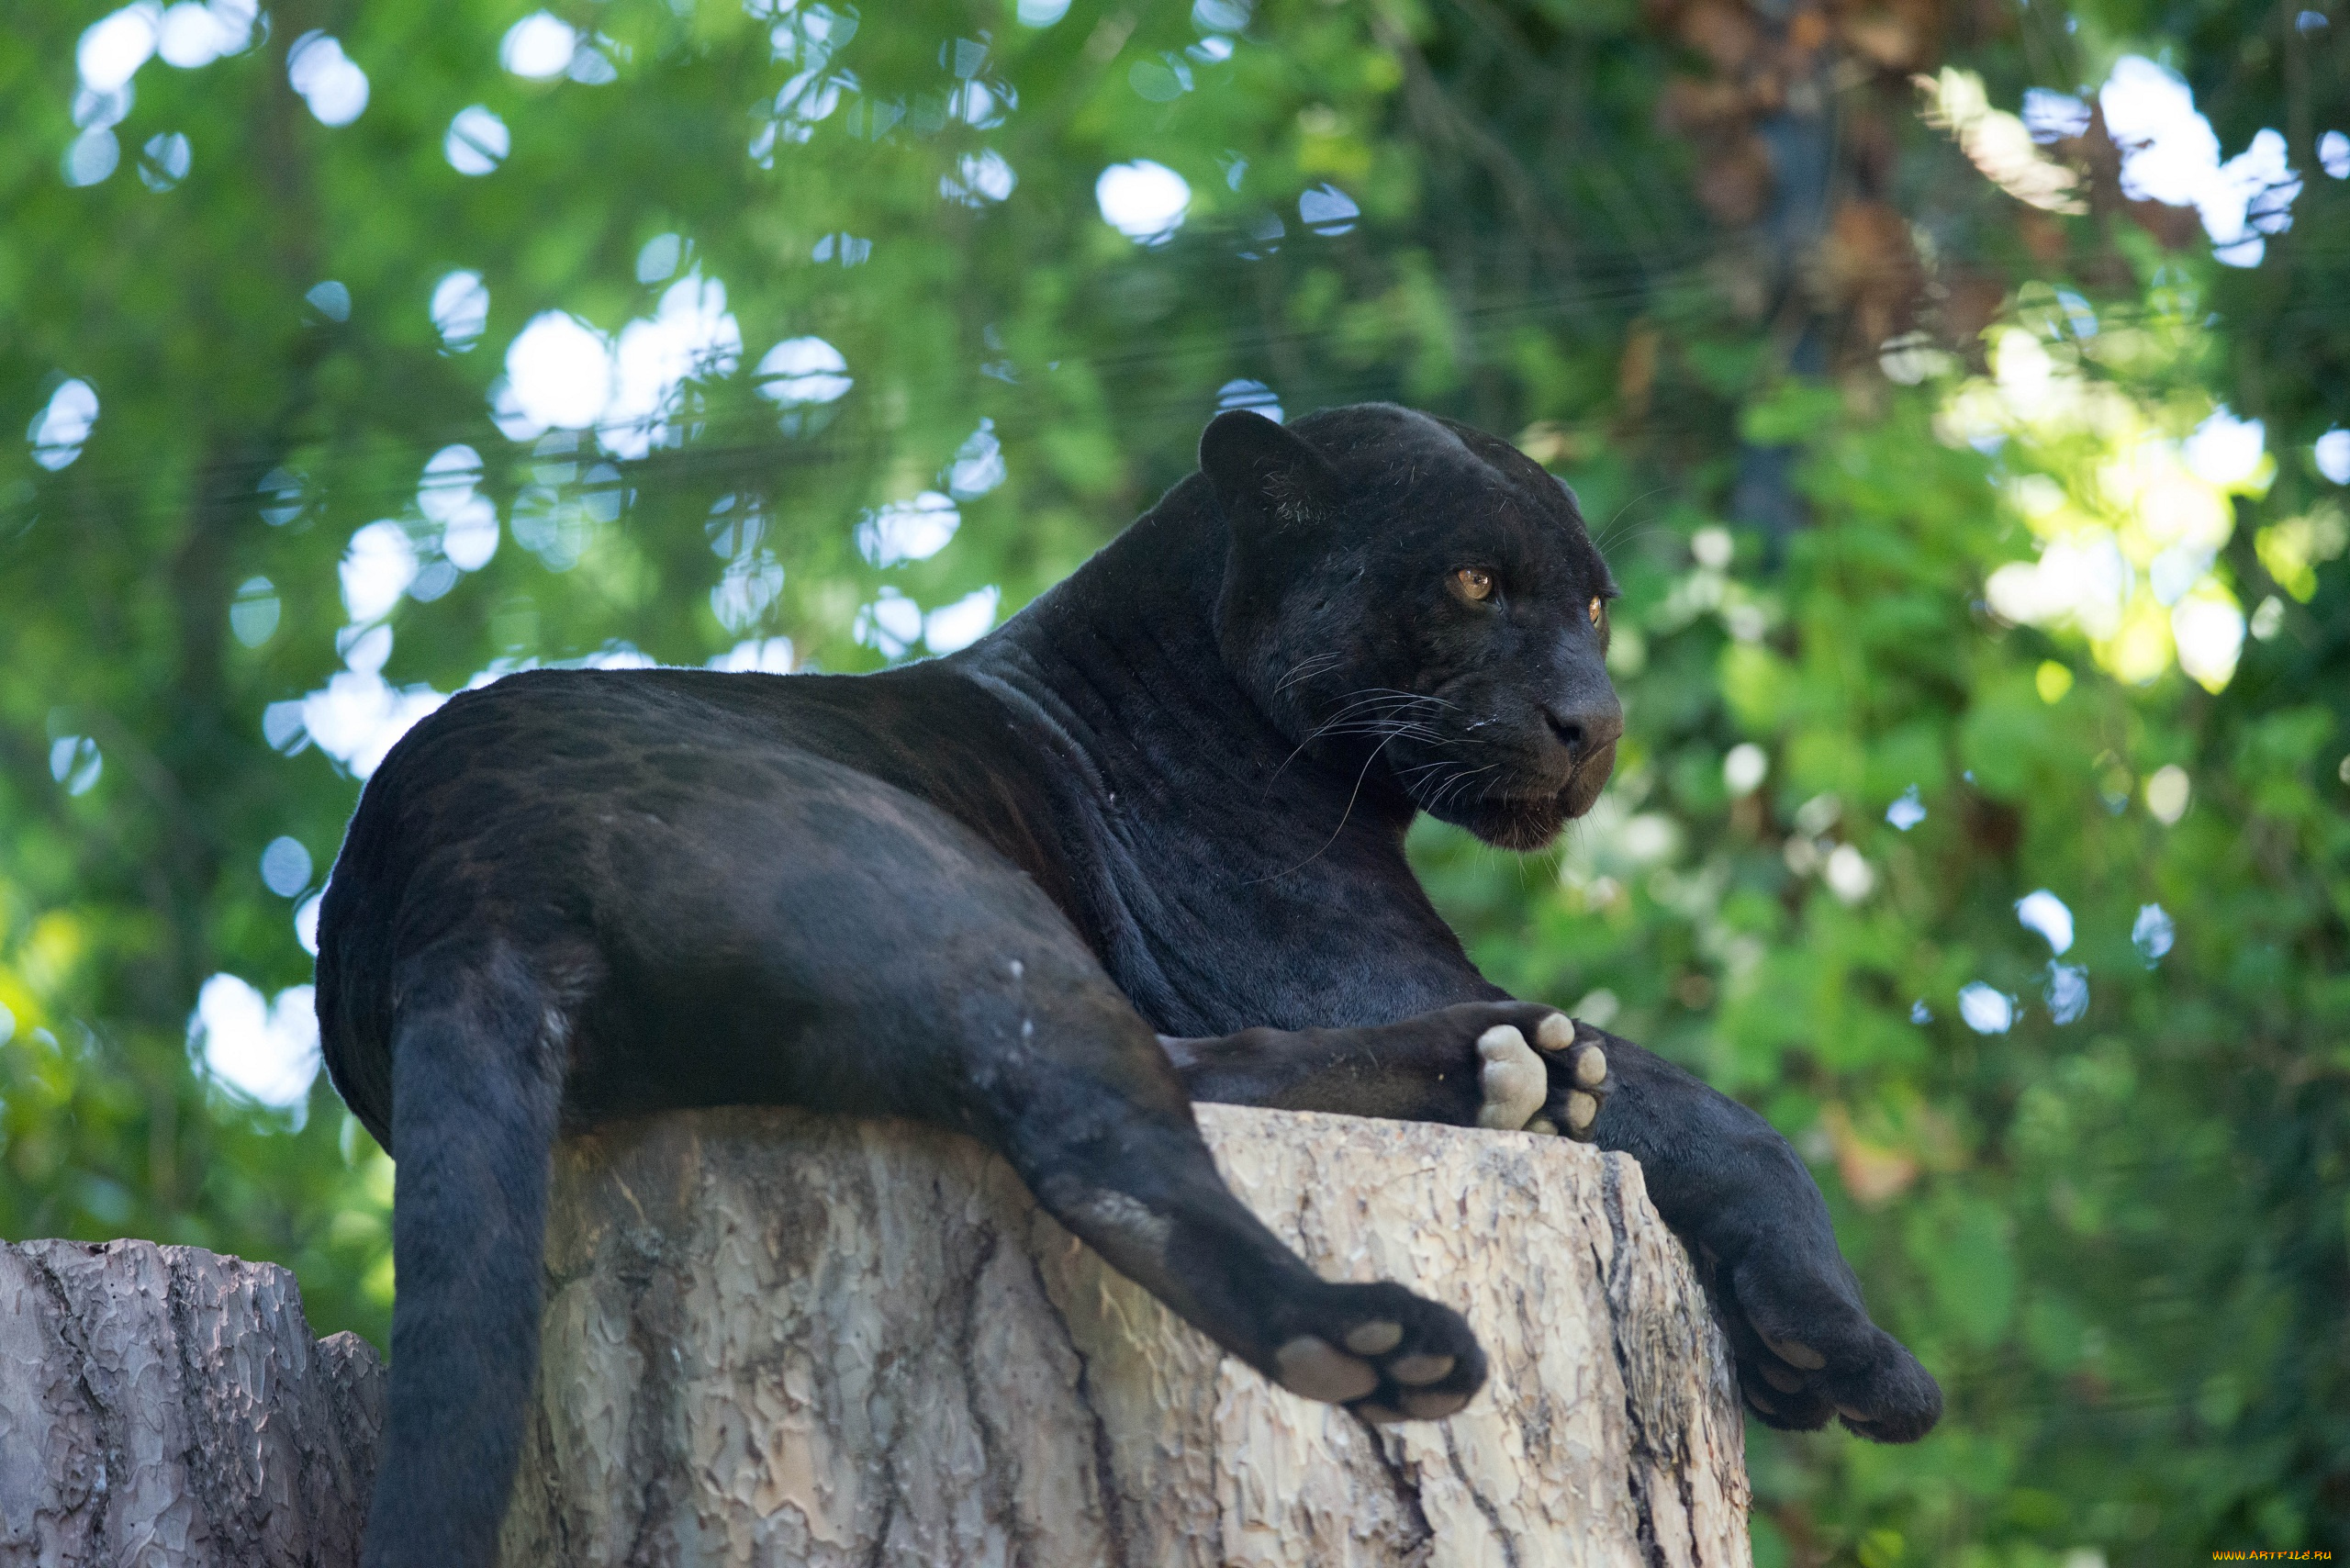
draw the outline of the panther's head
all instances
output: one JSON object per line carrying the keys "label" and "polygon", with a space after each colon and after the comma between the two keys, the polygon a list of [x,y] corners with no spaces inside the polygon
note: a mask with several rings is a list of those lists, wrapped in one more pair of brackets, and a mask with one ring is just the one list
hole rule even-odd
{"label": "panther's head", "polygon": [[1624,719],[1605,666],[1609,601],[1618,592],[1566,487],[1505,442],[1466,427],[1384,404],[1320,411],[1286,427],[1246,410],[1220,415],[1203,434],[1200,461],[1229,528],[1230,546],[1217,609],[1217,635],[1227,664],[1292,743],[1361,765],[1425,811],[1511,850],[1539,848],[1593,804],[1612,769]]}

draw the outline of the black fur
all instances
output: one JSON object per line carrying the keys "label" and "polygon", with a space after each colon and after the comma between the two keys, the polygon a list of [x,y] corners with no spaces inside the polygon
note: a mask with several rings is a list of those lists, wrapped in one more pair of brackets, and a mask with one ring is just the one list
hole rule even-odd
{"label": "black fur", "polygon": [[[1483,1358],[1459,1316],[1391,1285],[1337,1286],[1317,1280],[1223,1188],[1189,1112],[1194,1098],[1473,1124],[1478,1035],[1503,1021],[1532,1036],[1549,1009],[1513,1002],[1477,974],[1404,860],[1404,830],[1425,809],[1510,847],[1538,846],[1592,802],[1610,769],[1622,719],[1603,665],[1608,576],[1565,488],[1503,442],[1396,408],[1366,405],[1280,425],[1234,413],[1209,426],[1195,474],[1076,574],[963,654],[869,677],[777,677],[677,670],[525,673],[456,698],[397,745],[363,795],[326,898],[317,992],[328,1064],[347,1103],[398,1160],[392,1414],[367,1540],[368,1564],[488,1562],[513,1472],[535,1345],[548,1145],[559,1128],[663,1107],[754,1103],[912,1116],[969,1132],[1005,1155],[1055,1215],[1234,1354],[1277,1376],[1281,1346],[1390,1322],[1404,1331],[1355,1405],[1376,1417],[1452,1404],[1483,1383]],[[1698,1254],[1763,1419],[1912,1439],[1940,1413],[1934,1382],[1868,1317],[1808,1173],[1762,1118],[1628,1043],[1589,1030],[1613,1066],[1595,1139],[1639,1158],[1659,1209]],[[1413,1354],[1454,1358],[1440,1383],[1404,1387],[1391,1364]],[[1563,1126],[1569,1058],[1556,1053],[1549,1109]]]}

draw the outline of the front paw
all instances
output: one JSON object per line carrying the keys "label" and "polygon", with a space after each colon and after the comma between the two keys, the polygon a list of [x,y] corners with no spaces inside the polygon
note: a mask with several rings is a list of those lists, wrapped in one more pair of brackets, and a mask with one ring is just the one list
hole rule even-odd
{"label": "front paw", "polygon": [[[1494,1024],[1478,1036],[1481,1100],[1476,1120],[1481,1127],[1564,1135],[1581,1141],[1589,1141],[1598,1113],[1614,1083],[1598,1032],[1583,1027],[1561,1013],[1526,1008],[1531,1018]],[[1525,1025],[1530,1024],[1534,1041],[1529,1047]]]}
{"label": "front paw", "polygon": [[1897,1339],[1869,1319],[1841,1257],[1834,1260],[1833,1276],[1807,1269],[1798,1260],[1762,1252],[1715,1275],[1717,1312],[1731,1339],[1744,1403],[1768,1426],[1807,1431],[1824,1427],[1832,1415],[1857,1435],[1884,1442],[1909,1442],[1924,1437],[1939,1420],[1943,1402],[1938,1383]]}
{"label": "front paw", "polygon": [[1327,1286],[1307,1315],[1290,1324],[1268,1371],[1279,1384],[1302,1396],[1347,1406],[1372,1422],[1442,1418],[1462,1408],[1484,1383],[1487,1361],[1460,1315],[1388,1282],[1370,1284]]}

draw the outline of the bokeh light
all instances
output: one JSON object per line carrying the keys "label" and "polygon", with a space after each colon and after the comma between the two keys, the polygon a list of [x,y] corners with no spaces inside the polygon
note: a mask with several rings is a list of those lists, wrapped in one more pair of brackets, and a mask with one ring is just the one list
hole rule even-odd
{"label": "bokeh light", "polygon": [[834,402],[854,386],[845,356],[830,343],[817,337],[796,337],[778,342],[763,355],[755,369],[756,389],[761,396],[784,406]]}
{"label": "bokeh light", "polygon": [[1096,201],[1103,219],[1127,238],[1145,243],[1161,242],[1181,226],[1192,197],[1189,184],[1173,170],[1148,159],[1109,166],[1098,178],[1095,189]]}
{"label": "bokeh light", "polygon": [[603,335],[567,311],[548,310],[534,316],[509,345],[506,357],[507,384],[521,420],[539,428],[586,429],[595,424],[611,397],[612,375],[610,346]]}
{"label": "bokeh light", "polygon": [[204,982],[189,1023],[189,1044],[206,1073],[217,1083],[258,1104],[281,1111],[305,1103],[321,1065],[312,985],[288,987],[269,1002],[252,985],[233,974],[217,973]]}
{"label": "bokeh light", "polygon": [[71,377],[59,384],[28,428],[28,434],[35,462],[47,470],[60,470],[75,461],[91,434],[100,410],[99,398],[94,387],[84,380]]}
{"label": "bokeh light", "polygon": [[506,70],[527,80],[546,81],[560,76],[569,68],[581,40],[577,30],[548,11],[541,10],[520,18],[507,30],[499,45],[499,62]]}
{"label": "bokeh light", "polygon": [[370,83],[364,72],[345,54],[339,39],[315,30],[297,39],[287,53],[288,81],[320,123],[331,127],[349,125],[364,112],[370,96]]}
{"label": "bokeh light", "polygon": [[491,297],[480,274],[467,269],[446,274],[436,283],[429,307],[430,317],[447,351],[463,353],[474,346],[486,329]]}
{"label": "bokeh light", "polygon": [[485,106],[474,105],[462,109],[453,117],[443,140],[444,158],[459,174],[470,176],[485,175],[496,170],[510,152],[510,135],[503,120]]}

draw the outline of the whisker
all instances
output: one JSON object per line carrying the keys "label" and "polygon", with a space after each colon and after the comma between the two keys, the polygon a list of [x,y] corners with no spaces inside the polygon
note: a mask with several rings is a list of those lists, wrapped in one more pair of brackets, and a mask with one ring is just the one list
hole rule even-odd
{"label": "whisker", "polygon": [[1329,735],[1384,734],[1380,749],[1394,738],[1405,737],[1438,745],[1456,737],[1448,737],[1426,723],[1395,716],[1421,706],[1457,710],[1461,705],[1441,697],[1383,688],[1364,688],[1349,694],[1324,721],[1306,734],[1273,771],[1266,782],[1267,793],[1294,759],[1315,741]]}
{"label": "whisker", "polygon": [[1383,741],[1367,756],[1356,780],[1339,823],[1325,844],[1304,860],[1284,871],[1244,884],[1250,886],[1294,874],[1327,850],[1336,841],[1350,819],[1353,806],[1359,798],[1361,785],[1380,753],[1393,737],[1390,735],[1389,740]]}
{"label": "whisker", "polygon": [[1337,652],[1326,652],[1302,659],[1274,689],[1276,694],[1300,680],[1306,679],[1323,672],[1332,666],[1342,661],[1343,655]]}
{"label": "whisker", "polygon": [[1642,502],[1669,489],[1670,486],[1660,485],[1623,503],[1611,517],[1601,532],[1601,536],[1594,541],[1594,548],[1603,554],[1615,543],[1625,542],[1615,532],[1615,525],[1627,512]]}
{"label": "whisker", "polygon": [[1473,769],[1463,769],[1448,783],[1438,798],[1446,803],[1450,804],[1465,788],[1470,780],[1481,774],[1497,769],[1501,764],[1495,763]]}

